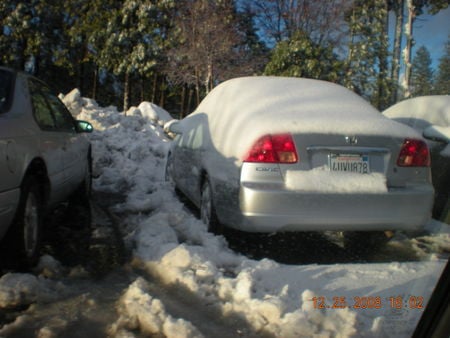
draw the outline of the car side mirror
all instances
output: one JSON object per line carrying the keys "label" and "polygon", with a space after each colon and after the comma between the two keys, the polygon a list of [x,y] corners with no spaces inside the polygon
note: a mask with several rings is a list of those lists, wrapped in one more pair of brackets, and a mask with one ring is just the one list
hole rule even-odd
{"label": "car side mirror", "polygon": [[183,133],[183,129],[180,122],[177,120],[174,120],[170,121],[166,124],[165,129],[169,131],[168,132],[173,134],[178,135]]}
{"label": "car side mirror", "polygon": [[445,127],[432,125],[423,130],[423,137],[429,140],[430,140],[447,144],[450,143],[450,127]]}
{"label": "car side mirror", "polygon": [[82,132],[89,133],[93,132],[94,129],[91,123],[87,122],[88,121],[77,120],[76,123],[77,128],[77,132],[84,133]]}

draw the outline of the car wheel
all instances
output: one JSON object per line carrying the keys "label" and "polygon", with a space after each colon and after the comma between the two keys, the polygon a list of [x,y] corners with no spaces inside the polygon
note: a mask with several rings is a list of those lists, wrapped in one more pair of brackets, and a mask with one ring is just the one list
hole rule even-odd
{"label": "car wheel", "polygon": [[438,192],[440,193],[436,193],[434,204],[432,211],[432,218],[437,220],[446,221],[447,216],[448,212],[448,208],[450,204],[450,196],[448,193],[442,192]]}
{"label": "car wheel", "polygon": [[348,232],[344,232],[344,247],[353,253],[360,255],[364,254],[368,254],[376,252],[384,246],[388,242],[389,238],[384,231],[350,231]]}
{"label": "car wheel", "polygon": [[70,203],[71,202],[77,203],[81,201],[84,202],[90,199],[92,191],[92,165],[90,160],[88,160],[88,164],[86,167],[83,181],[81,183],[77,189],[72,195],[70,199]]}
{"label": "car wheel", "polygon": [[34,178],[29,178],[24,181],[21,190],[21,196],[16,215],[9,233],[5,239],[9,256],[12,258],[11,265],[26,268],[34,266],[37,262],[40,250],[43,212],[43,206],[41,198],[40,186]]}
{"label": "car wheel", "polygon": [[203,184],[202,189],[200,209],[200,215],[201,219],[208,229],[208,231],[218,234],[222,233],[222,227],[218,219],[216,214],[212,196],[212,191],[211,186],[208,179],[206,178]]}

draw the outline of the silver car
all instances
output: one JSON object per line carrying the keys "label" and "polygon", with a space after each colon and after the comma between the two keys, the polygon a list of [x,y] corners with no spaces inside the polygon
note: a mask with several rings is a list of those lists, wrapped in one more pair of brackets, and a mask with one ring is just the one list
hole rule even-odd
{"label": "silver car", "polygon": [[2,249],[1,255],[6,255],[16,263],[23,266],[29,266],[35,263],[39,253],[39,247],[42,229],[42,219],[45,211],[68,198],[76,192],[87,196],[90,190],[91,176],[91,147],[83,132],[92,131],[92,125],[83,121],[75,121],[64,105],[43,82],[29,75],[0,66],[0,237]]}
{"label": "silver car", "polygon": [[220,231],[225,226],[249,232],[310,231],[343,231],[355,238],[355,233],[365,235],[368,231],[381,232],[389,230],[418,230],[429,220],[433,201],[433,188],[431,183],[429,150],[421,135],[409,127],[386,118],[360,97],[341,86],[323,81],[297,78],[262,77],[246,77],[224,82],[209,93],[194,112],[180,121],[170,124],[169,131],[177,135],[171,146],[167,160],[166,177],[200,209],[201,218],[211,230]]}
{"label": "silver car", "polygon": [[403,123],[415,129],[425,137],[430,148],[431,156],[432,181],[435,188],[435,200],[433,210],[433,218],[450,221],[450,96],[446,95],[432,95],[417,97],[402,101],[390,107],[383,112],[384,115],[398,122]]}

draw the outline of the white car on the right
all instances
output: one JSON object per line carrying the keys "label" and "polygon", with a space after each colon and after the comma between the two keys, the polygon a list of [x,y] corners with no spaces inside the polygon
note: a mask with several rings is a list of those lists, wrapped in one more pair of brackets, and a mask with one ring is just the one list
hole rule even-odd
{"label": "white car on the right", "polygon": [[399,122],[403,123],[417,130],[427,139],[431,152],[431,160],[432,178],[435,191],[435,201],[433,209],[433,216],[435,219],[448,220],[450,217],[450,114],[450,95],[431,95],[412,98],[400,102],[383,111],[384,115]]}

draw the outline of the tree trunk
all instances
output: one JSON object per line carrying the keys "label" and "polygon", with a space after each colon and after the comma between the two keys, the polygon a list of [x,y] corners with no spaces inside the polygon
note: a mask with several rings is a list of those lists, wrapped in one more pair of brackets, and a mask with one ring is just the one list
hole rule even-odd
{"label": "tree trunk", "polygon": [[191,109],[192,101],[193,92],[192,88],[189,88],[188,99],[187,106],[186,115],[190,113]]}
{"label": "tree trunk", "polygon": [[379,49],[378,55],[379,63],[379,70],[377,82],[378,82],[378,106],[377,108],[381,111],[385,109],[390,105],[389,92],[389,86],[386,80],[388,76],[388,33],[389,29],[388,12],[387,4],[385,1],[384,7],[385,19],[385,23],[383,41]]}
{"label": "tree trunk", "polygon": [[[350,26],[351,27],[350,32],[350,41],[349,45],[347,58],[345,68],[345,72],[344,83],[345,87],[351,90],[354,90],[354,87],[352,79],[352,67],[351,63],[353,59],[353,49],[355,37],[355,34],[352,23]],[[355,21],[354,20],[354,8],[352,9],[351,22]]]}
{"label": "tree trunk", "polygon": [[185,108],[186,90],[186,85],[183,85],[182,88],[181,96],[180,101],[180,119],[184,117],[185,115]]}
{"label": "tree trunk", "polygon": [[197,66],[195,69],[195,81],[196,97],[196,101],[197,107],[200,103],[200,85],[199,72]]}
{"label": "tree trunk", "polygon": [[98,67],[95,63],[94,65],[93,83],[92,96],[92,98],[95,100],[97,96],[97,90],[98,72]]}
{"label": "tree trunk", "polygon": [[84,62],[83,62],[80,60],[78,60],[77,73],[78,73],[77,80],[77,87],[80,91],[82,94],[84,91]]}
{"label": "tree trunk", "polygon": [[392,103],[396,103],[398,100],[398,96],[399,78],[400,70],[401,48],[401,39],[403,31],[403,18],[404,0],[395,0],[394,7],[396,24],[395,25],[394,43],[392,55],[393,55],[392,60],[391,77],[393,85],[392,92]]}
{"label": "tree trunk", "polygon": [[126,71],[125,76],[124,91],[123,110],[126,116],[126,113],[129,107],[129,73],[127,72]]}
{"label": "tree trunk", "polygon": [[213,68],[212,63],[209,62],[207,66],[207,76],[205,80],[205,86],[206,94],[207,94],[212,90],[213,86]]}
{"label": "tree trunk", "polygon": [[157,74],[155,71],[153,78],[152,91],[151,98],[151,102],[155,102],[156,100],[156,94],[157,78]]}
{"label": "tree trunk", "polygon": [[160,107],[164,107],[165,101],[165,92],[164,88],[165,84],[165,81],[164,76],[161,81],[160,90],[160,98],[159,105]]}
{"label": "tree trunk", "polygon": [[404,94],[404,98],[408,98],[411,97],[410,87],[411,75],[411,70],[412,66],[411,61],[411,55],[413,43],[413,25],[415,17],[415,7],[412,0],[407,0],[407,4],[408,18],[405,27],[406,45],[403,53],[405,66],[405,75],[403,84]]}
{"label": "tree trunk", "polygon": [[144,77],[142,74],[140,77],[140,102],[144,102],[145,98],[144,99],[145,94],[144,96],[145,89],[144,86]]}

